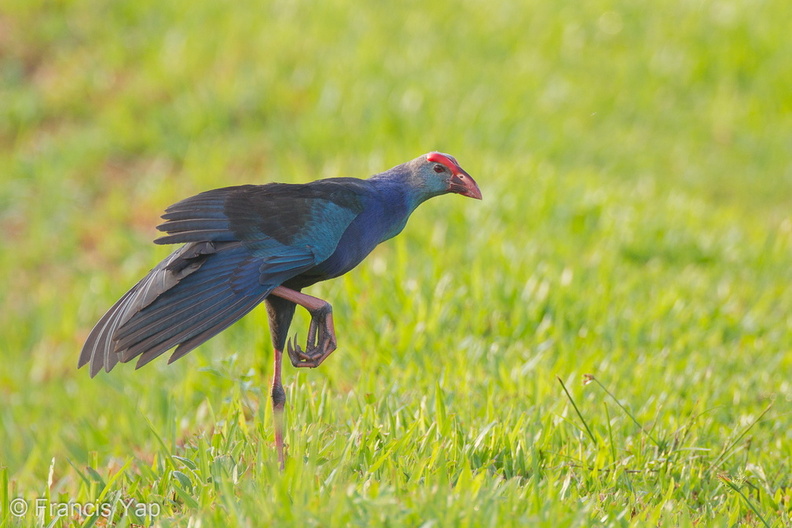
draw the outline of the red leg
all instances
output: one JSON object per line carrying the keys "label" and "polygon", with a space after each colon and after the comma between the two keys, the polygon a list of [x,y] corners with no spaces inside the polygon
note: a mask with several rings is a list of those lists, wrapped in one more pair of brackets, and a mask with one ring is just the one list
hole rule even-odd
{"label": "red leg", "polygon": [[292,363],[296,367],[303,367],[314,368],[320,365],[336,348],[336,338],[332,315],[332,306],[326,301],[280,286],[273,290],[271,294],[293,302],[307,309],[312,317],[305,352],[296,343],[296,338],[291,342],[287,342],[287,352]]}
{"label": "red leg", "polygon": [[271,392],[275,434],[275,440],[280,470],[283,470],[285,462],[283,437],[284,427],[284,420],[283,415],[285,403],[285,392],[282,386],[281,377],[282,350],[274,350],[274,372]]}

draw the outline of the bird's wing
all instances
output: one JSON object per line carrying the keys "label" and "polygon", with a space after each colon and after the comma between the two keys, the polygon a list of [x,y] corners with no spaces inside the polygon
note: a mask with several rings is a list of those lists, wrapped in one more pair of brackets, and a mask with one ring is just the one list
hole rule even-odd
{"label": "bird's wing", "polygon": [[94,327],[82,351],[79,366],[89,363],[92,377],[103,368],[108,372],[119,361],[126,362],[138,356],[137,368],[178,345],[169,362],[174,361],[234,323],[255,307],[277,286],[329,257],[347,226],[362,209],[359,191],[354,185],[329,185],[316,182],[305,185],[272,184],[261,186],[233,187],[206,192],[180,202],[168,208],[162,217],[167,221],[157,228],[168,233],[156,243],[186,243],[156,267],[118,301]]}

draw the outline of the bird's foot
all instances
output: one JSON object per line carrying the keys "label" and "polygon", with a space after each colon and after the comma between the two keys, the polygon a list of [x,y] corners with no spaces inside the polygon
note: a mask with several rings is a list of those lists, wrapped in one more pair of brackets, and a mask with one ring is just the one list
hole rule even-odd
{"label": "bird's foot", "polygon": [[314,368],[319,366],[337,347],[333,322],[332,317],[332,313],[328,311],[327,313],[319,314],[313,317],[309,329],[308,338],[304,352],[297,343],[296,335],[293,339],[287,341],[286,349],[293,366],[299,368]]}

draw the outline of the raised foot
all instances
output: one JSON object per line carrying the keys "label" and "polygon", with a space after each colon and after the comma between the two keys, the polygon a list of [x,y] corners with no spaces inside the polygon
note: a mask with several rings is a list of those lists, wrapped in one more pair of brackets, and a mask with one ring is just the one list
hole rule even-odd
{"label": "raised foot", "polygon": [[329,309],[312,315],[306,347],[304,352],[298,344],[296,336],[292,339],[288,340],[286,344],[286,349],[293,366],[299,368],[314,368],[319,366],[337,347],[333,322],[332,314]]}

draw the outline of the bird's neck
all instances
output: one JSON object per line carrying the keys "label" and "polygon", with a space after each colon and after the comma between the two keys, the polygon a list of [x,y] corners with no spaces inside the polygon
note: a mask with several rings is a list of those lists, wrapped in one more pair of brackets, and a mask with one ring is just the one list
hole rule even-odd
{"label": "bird's neck", "polygon": [[432,197],[444,194],[444,192],[431,192],[420,185],[420,182],[415,182],[410,180],[410,174],[406,171],[401,172],[393,169],[391,171],[373,176],[369,180],[382,198],[395,206],[400,205],[407,217],[421,204]]}

